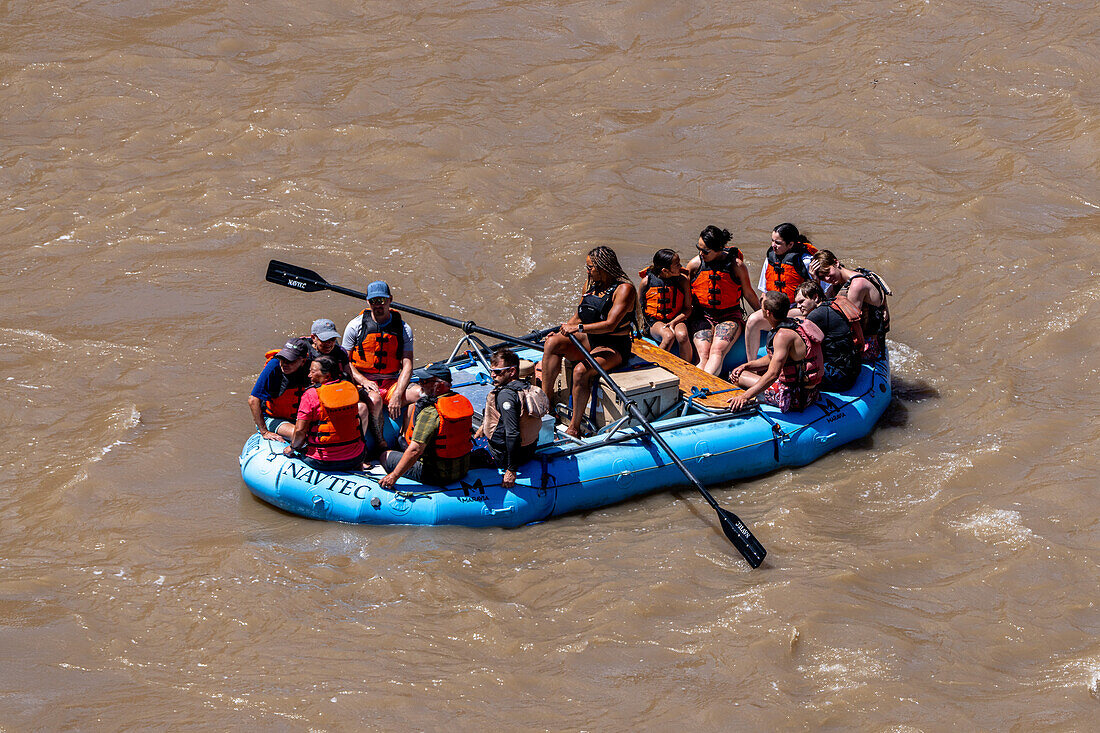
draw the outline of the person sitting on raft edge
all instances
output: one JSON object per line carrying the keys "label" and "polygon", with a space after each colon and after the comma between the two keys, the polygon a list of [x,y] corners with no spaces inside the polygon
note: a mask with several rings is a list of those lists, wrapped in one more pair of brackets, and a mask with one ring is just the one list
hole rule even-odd
{"label": "person sitting on raft edge", "polygon": [[434,363],[414,371],[412,375],[419,380],[421,397],[417,400],[413,420],[409,428],[408,445],[404,452],[389,450],[382,454],[381,463],[388,472],[379,482],[381,488],[392,489],[398,479],[403,476],[424,484],[443,485],[462,479],[468,473],[472,446],[472,424],[473,406],[467,398],[451,390],[452,378],[450,368],[443,363]]}
{"label": "person sitting on raft edge", "polygon": [[542,362],[542,385],[553,406],[555,384],[564,357],[574,362],[572,392],[573,412],[566,433],[577,438],[581,433],[581,424],[597,373],[570,340],[567,334],[573,334],[605,370],[609,371],[631,359],[632,324],[637,322],[637,290],[623,270],[613,249],[604,245],[591,249],[586,258],[586,284],[576,313],[545,341]]}
{"label": "person sitting on raft edge", "polygon": [[890,329],[890,319],[887,296],[892,295],[890,288],[880,276],[867,269],[846,267],[841,264],[835,254],[828,250],[821,250],[814,255],[811,268],[816,277],[837,289],[836,300],[847,300],[852,306],[860,311],[860,329],[863,340],[862,360],[866,362],[877,361],[885,356],[886,336]]}
{"label": "person sitting on raft edge", "polygon": [[305,453],[299,458],[310,467],[326,471],[358,471],[363,468],[363,455],[365,448],[360,420],[358,388],[344,377],[336,360],[330,356],[322,355],[313,360],[310,366],[309,375],[312,385],[302,395],[290,444],[284,448],[283,454],[290,457],[296,453]]}
{"label": "person sitting on raft edge", "polygon": [[784,293],[769,290],[764,297],[761,310],[772,332],[767,343],[767,354],[737,367],[730,373],[730,380],[747,390],[727,400],[731,411],[741,410],[751,398],[759,396],[762,401],[777,407],[783,412],[803,410],[817,400],[823,371],[822,332],[812,321],[789,318],[790,302]]}
{"label": "person sitting on raft edge", "polygon": [[475,439],[484,436],[487,440],[491,466],[503,469],[502,487],[509,488],[515,486],[518,467],[534,457],[542,424],[541,417],[549,413],[549,401],[543,390],[519,380],[519,359],[515,352],[505,347],[493,352],[490,362],[490,372],[494,387],[487,396],[482,424],[474,435]]}
{"label": "person sitting on raft edge", "polygon": [[301,395],[309,385],[309,341],[303,338],[291,337],[282,349],[269,351],[267,355],[268,360],[257,380],[248,398],[248,404],[258,431],[263,439],[285,442],[292,436]]}

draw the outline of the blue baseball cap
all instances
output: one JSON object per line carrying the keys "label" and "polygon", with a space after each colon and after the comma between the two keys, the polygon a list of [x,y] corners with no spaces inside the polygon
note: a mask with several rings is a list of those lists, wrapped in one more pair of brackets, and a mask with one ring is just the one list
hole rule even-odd
{"label": "blue baseball cap", "polygon": [[370,283],[367,288],[366,295],[368,300],[379,297],[392,298],[391,292],[387,282],[379,280]]}

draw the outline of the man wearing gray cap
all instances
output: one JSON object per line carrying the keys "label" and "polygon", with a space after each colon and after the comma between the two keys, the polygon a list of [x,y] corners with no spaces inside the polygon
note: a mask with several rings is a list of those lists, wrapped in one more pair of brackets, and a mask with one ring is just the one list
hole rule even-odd
{"label": "man wearing gray cap", "polygon": [[405,452],[387,451],[382,455],[382,465],[389,473],[378,482],[382,488],[392,489],[401,476],[426,484],[445,485],[461,479],[468,472],[472,445],[472,405],[467,398],[451,390],[451,371],[444,363],[434,363],[412,373],[419,380],[422,396],[417,401],[412,425],[407,436],[409,443]]}
{"label": "man wearing gray cap", "polygon": [[400,424],[403,406],[421,396],[417,390],[409,388],[413,364],[413,333],[399,313],[391,310],[392,296],[388,284],[383,281],[374,281],[368,285],[366,295],[369,306],[347,324],[344,332],[342,345],[350,358],[351,377],[359,388],[361,396],[368,405],[370,414],[370,428],[379,447],[384,450],[387,446],[382,433],[382,410],[387,407],[392,418]]}
{"label": "man wearing gray cap", "polygon": [[315,359],[322,355],[330,357],[336,362],[339,372],[351,381],[351,375],[349,365],[349,358],[346,351],[341,347],[339,342],[341,337],[333,321],[325,318],[314,320],[311,329],[311,336],[310,359]]}

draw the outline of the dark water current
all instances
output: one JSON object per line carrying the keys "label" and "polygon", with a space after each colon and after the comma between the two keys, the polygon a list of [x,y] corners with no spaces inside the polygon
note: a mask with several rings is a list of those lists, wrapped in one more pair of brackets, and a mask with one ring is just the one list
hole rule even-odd
{"label": "dark water current", "polygon": [[[1097,492],[1100,221],[1098,13],[1096,2],[489,2],[20,2],[0,3],[0,293],[0,388],[6,444],[0,469],[0,730],[33,729],[590,729],[1090,730],[1100,712],[1100,503]],[[519,530],[360,527],[304,521],[254,501],[239,478],[236,456],[251,427],[244,401],[267,350],[323,315],[345,324],[358,304],[335,294],[303,295],[262,282],[270,257],[307,265],[352,288],[384,275],[402,301],[516,333],[562,320],[574,299],[586,249],[609,243],[634,270],[663,245],[687,254],[704,224],[727,226],[757,269],[773,225],[790,220],[846,261],[874,267],[893,285],[895,401],[873,436],[807,467],[715,489],[719,500],[742,515],[771,552],[765,567],[751,572],[715,529],[713,514],[695,494],[669,492]],[[415,321],[419,359],[445,356],[455,337],[446,327]]]}

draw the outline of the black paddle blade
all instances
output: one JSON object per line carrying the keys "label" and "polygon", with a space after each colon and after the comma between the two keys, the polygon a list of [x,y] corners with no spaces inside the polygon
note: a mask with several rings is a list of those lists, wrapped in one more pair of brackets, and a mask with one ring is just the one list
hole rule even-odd
{"label": "black paddle blade", "polygon": [[765,558],[767,551],[749,530],[745,524],[735,514],[719,507],[717,511],[724,532],[727,537],[743,556],[752,568],[757,568]]}
{"label": "black paddle blade", "polygon": [[315,292],[327,289],[328,283],[318,274],[311,270],[275,260],[270,260],[266,275],[266,281],[282,285],[306,292]]}

